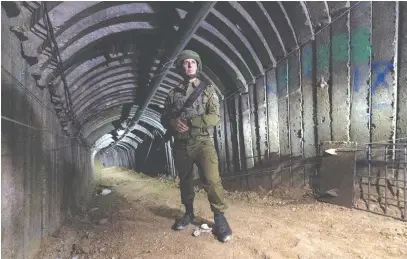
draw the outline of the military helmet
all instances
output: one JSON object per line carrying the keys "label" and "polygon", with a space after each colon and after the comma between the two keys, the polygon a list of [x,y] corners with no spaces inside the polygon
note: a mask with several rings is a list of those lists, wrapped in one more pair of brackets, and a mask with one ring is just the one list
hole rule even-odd
{"label": "military helmet", "polygon": [[183,61],[186,59],[195,59],[198,64],[197,68],[197,72],[203,71],[202,70],[202,63],[199,54],[194,51],[190,50],[183,50],[178,56],[176,66],[178,69],[182,69]]}

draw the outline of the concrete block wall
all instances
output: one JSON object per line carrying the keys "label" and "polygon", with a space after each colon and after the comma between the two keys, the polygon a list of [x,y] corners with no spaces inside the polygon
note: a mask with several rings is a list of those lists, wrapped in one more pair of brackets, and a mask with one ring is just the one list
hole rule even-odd
{"label": "concrete block wall", "polygon": [[42,90],[36,87],[30,72],[30,67],[21,56],[20,42],[10,30],[9,20],[2,7],[1,24],[1,140],[1,209],[2,213],[1,238],[1,258],[34,258],[43,240],[56,231],[67,216],[77,211],[89,190],[89,186],[93,178],[90,154],[74,140],[64,135],[56,115],[47,89]]}
{"label": "concrete block wall", "polygon": [[249,93],[245,95],[236,95],[224,100],[223,134],[218,134],[218,143],[226,142],[226,150],[218,155],[226,164],[222,173],[224,177],[242,174],[258,167],[275,167],[287,164],[287,159],[291,165],[289,171],[279,170],[282,181],[292,181],[294,177],[307,182],[306,174],[313,173],[307,169],[292,170],[292,166],[297,161],[303,161],[315,157],[318,152],[318,145],[325,141],[355,141],[360,145],[371,142],[393,140],[407,137],[407,82],[406,78],[407,60],[407,17],[406,2],[361,2],[340,17],[336,17],[330,25],[322,29],[310,40],[278,62],[277,66],[256,79],[255,83],[249,86]]}

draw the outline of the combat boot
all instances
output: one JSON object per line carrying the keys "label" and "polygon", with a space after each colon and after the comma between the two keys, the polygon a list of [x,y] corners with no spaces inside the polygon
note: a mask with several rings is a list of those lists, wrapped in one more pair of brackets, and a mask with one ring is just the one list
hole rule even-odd
{"label": "combat boot", "polygon": [[216,213],[214,216],[215,227],[214,231],[219,241],[224,242],[230,241],[232,238],[232,231],[223,213]]}
{"label": "combat boot", "polygon": [[188,225],[194,222],[195,218],[194,214],[192,213],[185,213],[182,218],[181,218],[177,220],[176,221],[173,227],[175,231],[176,230],[181,230],[185,229]]}

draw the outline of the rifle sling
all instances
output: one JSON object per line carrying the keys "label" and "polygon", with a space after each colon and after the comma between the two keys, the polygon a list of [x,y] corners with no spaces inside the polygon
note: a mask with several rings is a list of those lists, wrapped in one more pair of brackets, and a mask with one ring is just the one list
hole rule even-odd
{"label": "rifle sling", "polygon": [[205,83],[202,79],[198,87],[197,86],[194,90],[190,95],[185,102],[183,106],[177,113],[178,116],[177,117],[194,103],[196,100],[202,93],[206,88],[209,85]]}

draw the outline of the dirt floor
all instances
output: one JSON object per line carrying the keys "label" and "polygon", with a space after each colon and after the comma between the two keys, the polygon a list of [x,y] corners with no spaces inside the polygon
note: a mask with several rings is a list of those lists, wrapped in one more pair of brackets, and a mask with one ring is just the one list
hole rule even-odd
{"label": "dirt floor", "polygon": [[[100,184],[112,189],[111,194],[94,196],[84,214],[69,220],[50,240],[38,258],[74,258],[78,259],[91,258],[106,259],[139,258],[263,258],[317,258],[353,258],[407,258],[407,223],[361,211],[347,209],[314,201],[305,190],[300,191],[281,188],[271,192],[264,191],[239,193],[240,192],[227,193],[227,198],[230,208],[226,214],[234,233],[232,241],[224,244],[217,241],[211,233],[205,233],[197,237],[191,235],[196,226],[192,226],[181,232],[170,230],[175,218],[183,215],[183,207],[180,201],[177,183],[150,177],[123,169],[111,168],[101,170]],[[196,214],[200,216],[198,224],[205,222],[213,223],[212,215],[207,201],[205,191],[197,191],[196,206]]]}

